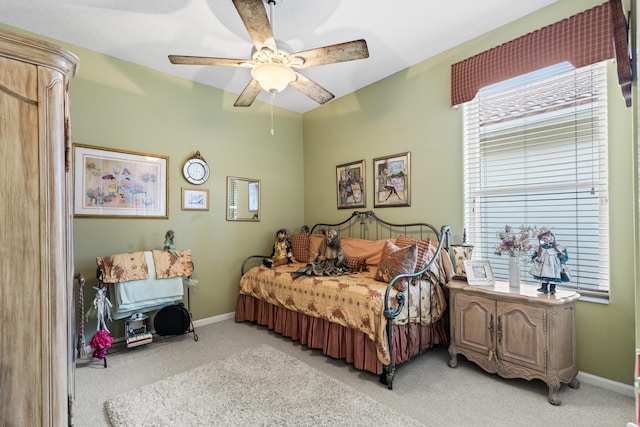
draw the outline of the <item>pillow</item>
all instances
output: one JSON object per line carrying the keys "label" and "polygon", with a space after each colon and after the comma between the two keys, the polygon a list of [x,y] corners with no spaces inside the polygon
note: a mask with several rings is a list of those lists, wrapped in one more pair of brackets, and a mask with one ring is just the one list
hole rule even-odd
{"label": "pillow", "polygon": [[370,240],[352,237],[341,237],[341,246],[342,248],[348,256],[353,256],[364,257],[366,260],[368,265],[375,265],[379,264],[381,253],[386,241],[389,240],[394,243],[396,239],[390,239]]}
{"label": "pillow", "polygon": [[[388,240],[382,250],[381,257],[374,279],[382,282],[390,283],[397,275],[414,273],[416,267],[417,257],[417,245],[413,244],[404,248],[400,248]],[[393,288],[401,292],[405,291],[407,287],[405,278],[395,281]]]}
{"label": "pillow", "polygon": [[[399,247],[406,247],[416,243],[417,247],[417,260],[415,270],[414,272],[418,272],[424,269],[432,257],[429,250],[431,243],[431,239],[420,240],[412,239],[405,236],[398,236],[396,240],[396,245]],[[414,284],[417,282],[413,281],[411,282]]]}
{"label": "pillow", "polygon": [[320,245],[324,239],[324,235],[320,234],[309,234],[309,239],[310,239],[308,255],[309,259],[306,261],[311,263],[316,254],[320,246]]}
{"label": "pillow", "polygon": [[349,256],[345,256],[344,263],[354,271],[359,272],[368,271],[367,262],[366,257]]}
{"label": "pillow", "polygon": [[304,233],[302,234],[298,234],[292,235],[289,239],[291,245],[293,256],[297,262],[302,263],[307,263],[309,259],[309,252],[310,238],[308,233]]}

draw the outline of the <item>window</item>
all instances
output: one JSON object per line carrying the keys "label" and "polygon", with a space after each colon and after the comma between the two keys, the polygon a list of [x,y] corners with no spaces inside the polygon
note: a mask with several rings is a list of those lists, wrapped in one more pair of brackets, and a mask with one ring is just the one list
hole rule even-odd
{"label": "window", "polygon": [[[474,99],[464,105],[464,155],[465,225],[470,242],[474,245],[473,257],[490,259],[496,278],[508,279],[508,257],[494,254],[499,239],[495,233],[507,224],[517,229],[522,225],[552,228],[558,243],[568,249],[572,281],[561,285],[578,291],[584,296],[608,298],[609,281],[608,200],[606,62],[576,69],[566,62],[483,88]],[[521,280],[533,282],[528,263],[521,263]],[[534,236],[531,243],[538,244]]]}

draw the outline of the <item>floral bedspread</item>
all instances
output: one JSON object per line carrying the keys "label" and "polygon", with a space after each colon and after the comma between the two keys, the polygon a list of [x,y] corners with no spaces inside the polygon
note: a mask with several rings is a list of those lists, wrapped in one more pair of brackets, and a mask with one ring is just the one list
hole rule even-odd
{"label": "floral bedspread", "polygon": [[[376,345],[378,358],[385,366],[390,363],[383,298],[388,284],[373,279],[376,269],[349,275],[327,277],[305,276],[293,280],[290,273],[300,268],[301,264],[293,263],[272,269],[262,266],[255,266],[242,276],[240,283],[240,294],[249,295],[271,304],[330,321],[365,333]],[[411,310],[411,322],[417,322],[419,318],[423,324],[429,324],[440,319],[446,307],[446,300],[440,284],[432,285],[429,281],[421,280],[419,285],[409,286],[411,304],[405,305],[402,313],[394,320],[394,324],[406,324],[409,318],[407,314]],[[394,307],[398,307],[395,298],[397,291],[392,289],[389,297]],[[430,310],[430,300],[433,301],[433,311]],[[430,299],[430,288],[434,294]]]}
{"label": "floral bedspread", "polygon": [[162,250],[153,250],[152,252],[157,279],[176,277],[180,276],[187,277],[191,275],[193,271],[193,265],[191,261],[191,253],[190,248],[186,250],[176,250],[172,251]]}
{"label": "floral bedspread", "polygon": [[[113,283],[126,282],[136,280],[143,280],[149,278],[149,267],[146,260],[145,251],[136,251],[138,252],[123,253],[105,257],[97,257],[96,260],[98,266],[102,273],[102,281],[105,283]],[[193,270],[193,265],[191,261],[191,252],[189,248],[188,250],[166,251],[153,250],[152,252],[155,270],[157,279],[184,276],[190,276]]]}
{"label": "floral bedspread", "polygon": [[111,256],[103,257],[97,257],[96,260],[98,266],[102,273],[102,281],[105,283],[113,283],[136,280],[140,280],[148,278],[149,270],[144,252],[140,251],[136,252],[116,254]]}

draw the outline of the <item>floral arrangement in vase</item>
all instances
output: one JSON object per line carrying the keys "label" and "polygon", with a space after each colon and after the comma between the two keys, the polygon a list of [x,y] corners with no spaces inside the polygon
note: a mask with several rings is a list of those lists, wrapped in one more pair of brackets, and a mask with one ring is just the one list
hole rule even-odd
{"label": "floral arrangement in vase", "polygon": [[508,253],[511,257],[525,256],[529,250],[531,250],[533,246],[529,243],[530,238],[536,236],[536,227],[520,225],[518,232],[512,227],[506,224],[505,227],[496,232],[496,236],[500,239],[500,243],[497,245],[494,253],[499,256],[503,253]]}

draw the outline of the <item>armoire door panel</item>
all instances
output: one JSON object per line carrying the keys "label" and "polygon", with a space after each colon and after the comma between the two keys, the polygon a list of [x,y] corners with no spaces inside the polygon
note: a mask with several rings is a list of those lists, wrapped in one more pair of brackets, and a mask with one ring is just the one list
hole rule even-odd
{"label": "armoire door panel", "polygon": [[71,386],[69,355],[69,332],[72,328],[73,301],[69,298],[73,265],[70,193],[71,182],[66,171],[65,156],[66,141],[65,130],[69,118],[66,106],[69,78],[75,74],[78,60],[74,55],[46,42],[0,30],[0,200],[0,238],[3,243],[0,247],[0,426],[64,426],[69,424],[69,406]]}
{"label": "armoire door panel", "polygon": [[37,67],[32,64],[8,58],[0,57],[0,87],[5,92],[17,98],[23,98],[30,101],[33,105],[37,100]]}

